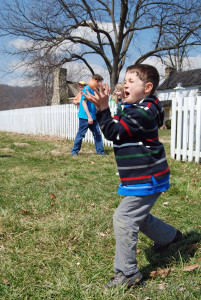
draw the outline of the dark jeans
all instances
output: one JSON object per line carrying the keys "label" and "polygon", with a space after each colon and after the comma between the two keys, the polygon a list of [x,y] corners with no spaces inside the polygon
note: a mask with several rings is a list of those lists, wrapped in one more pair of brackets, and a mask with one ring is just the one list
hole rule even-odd
{"label": "dark jeans", "polygon": [[94,119],[93,124],[89,124],[87,119],[83,119],[79,118],[79,127],[74,143],[74,145],[71,151],[71,154],[78,154],[81,148],[82,142],[88,129],[88,128],[92,131],[95,143],[95,146],[97,154],[104,154],[104,151],[102,138],[100,132],[99,126],[97,121],[95,120]]}

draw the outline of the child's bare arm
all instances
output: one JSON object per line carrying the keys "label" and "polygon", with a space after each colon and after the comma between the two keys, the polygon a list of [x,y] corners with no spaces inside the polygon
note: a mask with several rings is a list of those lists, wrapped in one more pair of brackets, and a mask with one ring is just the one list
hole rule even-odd
{"label": "child's bare arm", "polygon": [[82,104],[84,109],[86,113],[88,118],[88,122],[89,124],[93,124],[93,118],[92,118],[87,105],[87,100],[85,99],[84,98]]}

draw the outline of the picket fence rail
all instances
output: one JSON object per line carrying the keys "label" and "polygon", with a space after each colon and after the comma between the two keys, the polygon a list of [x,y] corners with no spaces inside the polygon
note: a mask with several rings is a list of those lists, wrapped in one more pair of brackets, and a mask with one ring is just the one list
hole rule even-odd
{"label": "picket fence rail", "polygon": [[[17,109],[4,111],[0,111],[0,131],[12,132],[24,134],[59,136],[70,140],[74,140],[78,129],[79,122],[77,114],[78,114],[78,108],[72,104],[66,104],[65,105],[38,107]],[[193,98],[183,97],[182,91],[177,91],[176,96],[172,101],[171,140],[171,157],[178,160],[189,161],[195,160],[195,162],[200,162],[201,156],[201,97]],[[86,142],[94,142],[93,136],[90,130],[88,130],[84,140]],[[104,146],[112,146],[112,142],[105,139],[102,134]],[[109,106],[113,115],[115,111],[115,104],[112,101]]]}
{"label": "picket fence rail", "polygon": [[[38,107],[17,109],[2,111],[0,111],[0,131],[13,132],[23,134],[43,135],[56,136],[69,139],[70,140],[74,140],[75,137],[78,130],[79,123],[78,114],[78,108],[73,104],[66,104],[60,105]],[[88,130],[85,137],[83,141],[88,142],[94,142],[93,136],[90,130]],[[103,142],[104,146],[112,146],[112,142],[105,139],[102,134]],[[110,105],[111,113],[114,114],[115,110],[115,103],[111,101]]]}
{"label": "picket fence rail", "polygon": [[195,97],[184,97],[182,91],[177,91],[176,96],[172,101],[172,109],[171,132],[171,157],[178,160],[187,161],[191,161],[195,160],[197,163],[201,162],[201,96]]}

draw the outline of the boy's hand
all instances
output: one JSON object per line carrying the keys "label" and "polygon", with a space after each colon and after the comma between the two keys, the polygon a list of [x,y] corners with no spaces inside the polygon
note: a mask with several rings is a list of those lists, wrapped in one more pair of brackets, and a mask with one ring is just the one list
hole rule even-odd
{"label": "boy's hand", "polygon": [[87,94],[85,94],[82,92],[81,92],[84,97],[91,102],[96,106],[98,110],[103,110],[108,108],[109,107],[108,102],[110,93],[110,89],[107,83],[104,90],[101,83],[99,91],[95,88],[94,90],[95,96],[91,95],[87,89],[86,88]]}
{"label": "boy's hand", "polygon": [[88,119],[88,124],[92,124],[91,125],[93,124],[93,120],[90,116]]}

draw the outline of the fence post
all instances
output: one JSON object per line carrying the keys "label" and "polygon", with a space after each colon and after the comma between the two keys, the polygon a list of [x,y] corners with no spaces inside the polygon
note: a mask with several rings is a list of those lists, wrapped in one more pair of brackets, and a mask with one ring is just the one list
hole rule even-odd
{"label": "fence post", "polygon": [[187,151],[189,143],[189,139],[188,130],[189,127],[188,122],[188,116],[189,104],[189,100],[190,99],[186,98],[184,100],[185,105],[183,105],[183,135],[182,152],[183,153],[182,160],[185,161],[187,160]]}
{"label": "fence post", "polygon": [[201,96],[200,96],[198,97],[197,98],[197,106],[196,125],[197,123],[196,130],[196,147],[195,162],[199,163],[200,161],[201,152],[200,154],[201,148]]}
{"label": "fence post", "polygon": [[188,161],[192,161],[193,159],[194,143],[194,126],[195,110],[195,98],[193,98],[191,99],[190,108],[190,116],[189,133],[189,152]]}
{"label": "fence post", "polygon": [[176,123],[177,113],[177,98],[173,98],[172,101],[172,112],[171,129],[171,156],[174,160],[175,159],[175,155],[176,141],[176,133],[177,127],[176,129],[177,121]]}

